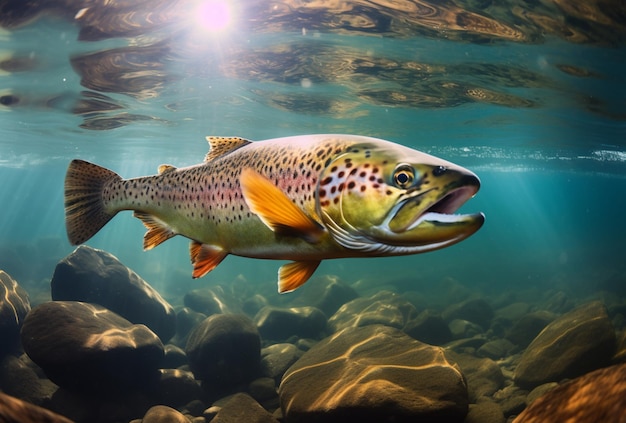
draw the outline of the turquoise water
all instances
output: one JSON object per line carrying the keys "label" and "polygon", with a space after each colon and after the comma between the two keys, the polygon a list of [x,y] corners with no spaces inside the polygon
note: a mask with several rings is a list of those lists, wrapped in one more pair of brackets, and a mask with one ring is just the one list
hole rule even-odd
{"label": "turquoise water", "polygon": [[[112,36],[92,41],[79,41],[80,26],[49,12],[32,22],[0,32],[0,51],[4,60],[0,83],[2,102],[0,117],[0,203],[3,207],[0,267],[8,270],[26,285],[50,278],[56,261],[73,250],[65,238],[62,191],[65,168],[72,158],[81,158],[109,167],[125,177],[153,174],[162,162],[182,166],[199,163],[207,152],[206,135],[236,135],[255,140],[307,133],[354,133],[384,138],[451,160],[476,172],[482,178],[482,190],[462,210],[485,212],[488,222],[475,236],[448,249],[419,256],[388,259],[327,261],[317,273],[344,276],[348,281],[371,278],[384,285],[387,278],[457,278],[465,284],[488,290],[513,290],[528,283],[549,289],[557,274],[563,287],[593,292],[597,287],[623,283],[623,242],[626,232],[622,217],[626,199],[625,52],[617,31],[614,45],[603,42],[575,43],[550,34],[539,42],[528,43],[494,38],[489,42],[458,41],[453,37],[353,32],[285,29],[214,33],[189,30],[166,35],[149,31],[127,37]],[[193,288],[242,277],[262,286],[273,284],[278,263],[229,257],[216,271],[200,281],[190,281],[186,239],[174,239],[147,253],[141,252],[142,224],[128,213],[122,213],[88,243],[113,253],[157,287],[179,293],[178,284]]]}
{"label": "turquoise water", "polygon": [[[443,315],[467,299],[479,299],[473,304],[489,315],[490,327],[479,327],[472,321],[444,347],[462,357],[489,361],[488,366],[468,370],[457,360],[468,381],[471,407],[494,402],[508,421],[523,410],[528,393],[515,384],[514,373],[527,346],[508,342],[508,330],[528,315],[543,324],[577,306],[600,298],[609,311],[605,319],[618,344],[606,356],[623,363],[625,347],[626,260],[626,10],[622,1],[405,1],[187,1],[25,2],[0,0],[0,268],[7,272],[29,293],[31,306],[50,305],[50,283],[58,262],[75,250],[66,237],[63,192],[65,173],[70,161],[77,158],[103,165],[126,178],[155,174],[164,162],[179,167],[201,163],[209,148],[205,136],[238,136],[253,140],[317,133],[359,134],[385,139],[455,162],[479,175],[481,190],[460,209],[464,213],[484,212],[486,224],[472,237],[442,250],[407,257],[325,260],[308,283],[292,294],[276,293],[277,269],[285,262],[228,257],[206,277],[192,280],[188,240],[178,236],[145,253],[141,248],[145,227],[128,212],[121,212],[86,244],[111,253],[152,285],[178,313],[179,331],[169,342],[183,348],[197,313],[182,308],[190,291],[221,285],[227,309],[273,306],[298,306],[308,290],[337,277],[364,300],[381,290],[401,293],[415,313],[432,313],[445,326]],[[108,400],[55,395],[40,373],[38,390],[20,396],[80,421],[129,421],[142,417],[148,406],[132,396]],[[185,397],[177,406],[203,400],[192,415],[197,418],[219,397],[231,391]],[[0,390],[23,391],[21,382],[2,373],[11,363],[9,355],[0,356]],[[478,398],[475,374],[496,369],[487,376],[498,387]],[[270,413],[278,409],[280,375],[269,387],[271,402],[262,404]],[[481,355],[480,346],[505,341],[512,346],[500,355]],[[318,341],[291,336],[292,349],[302,354]],[[400,309],[385,293],[376,312]],[[95,415],[96,404],[118,418]],[[18,369],[35,367],[23,354]],[[408,316],[404,330],[419,318]],[[199,389],[192,373],[187,382]],[[179,351],[184,364],[190,354]],[[263,348],[275,341],[263,339]]]}

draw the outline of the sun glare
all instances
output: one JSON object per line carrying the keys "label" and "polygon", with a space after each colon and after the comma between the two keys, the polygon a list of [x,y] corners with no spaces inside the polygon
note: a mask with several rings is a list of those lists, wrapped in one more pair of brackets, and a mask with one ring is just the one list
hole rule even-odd
{"label": "sun glare", "polygon": [[198,25],[203,31],[214,33],[222,32],[228,29],[232,22],[232,11],[228,0],[205,0],[200,4],[196,10],[196,14],[195,18]]}

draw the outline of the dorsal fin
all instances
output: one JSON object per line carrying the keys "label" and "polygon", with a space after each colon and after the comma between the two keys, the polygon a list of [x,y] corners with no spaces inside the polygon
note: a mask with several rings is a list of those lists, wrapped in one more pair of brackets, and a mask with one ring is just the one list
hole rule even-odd
{"label": "dorsal fin", "polygon": [[277,234],[287,236],[296,236],[302,238],[310,243],[317,243],[325,233],[325,229],[317,222],[300,209],[291,199],[268,179],[251,168],[246,168],[241,171],[240,184],[244,199],[250,210],[260,218],[262,222]]}
{"label": "dorsal fin", "polygon": [[159,175],[176,170],[176,167],[172,165],[167,164],[163,164],[158,167],[158,173]]}
{"label": "dorsal fin", "polygon": [[251,143],[252,142],[244,138],[236,137],[229,137],[207,136],[206,139],[210,146],[210,150],[206,156],[204,161],[208,162],[227,154],[235,150]]}

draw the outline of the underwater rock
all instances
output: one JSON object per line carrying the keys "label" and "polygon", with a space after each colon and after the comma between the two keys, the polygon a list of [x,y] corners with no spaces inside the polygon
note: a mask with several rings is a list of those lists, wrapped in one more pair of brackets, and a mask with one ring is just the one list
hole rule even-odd
{"label": "underwater rock", "polygon": [[155,405],[148,410],[141,421],[143,423],[190,423],[189,419],[177,410],[173,408],[163,405]]}
{"label": "underwater rock", "polygon": [[20,344],[19,340],[20,330],[24,319],[31,308],[28,295],[9,274],[0,269],[0,357],[3,353],[14,352],[20,350]]}
{"label": "underwater rock", "polygon": [[314,307],[300,307],[282,308],[271,306],[266,306],[261,309],[253,319],[256,324],[260,333],[264,340],[278,340],[283,341],[293,336],[304,338],[320,338],[325,336],[327,325],[327,319],[322,311]]}
{"label": "underwater rock", "polygon": [[258,376],[260,361],[261,340],[256,325],[246,315],[235,315],[215,314],[206,319],[194,329],[190,335],[185,349],[188,357],[190,367],[196,378],[203,381],[203,387],[216,392],[225,392],[243,383],[247,383]]}
{"label": "underwater rock", "polygon": [[482,335],[478,335],[470,338],[464,338],[456,340],[450,342],[445,345],[446,349],[460,353],[464,353],[475,350],[479,348],[487,342],[486,338]]}
{"label": "underwater rock", "polygon": [[445,321],[449,322],[456,319],[467,320],[480,326],[484,329],[488,329],[494,316],[493,308],[483,299],[470,299],[457,304],[452,305],[448,307],[443,311],[442,316]]}
{"label": "underwater rock", "polygon": [[495,311],[495,316],[496,318],[505,320],[509,322],[515,322],[530,312],[531,307],[528,303],[522,302],[516,302],[507,305],[500,308]]}
{"label": "underwater rock", "polygon": [[245,314],[253,318],[261,309],[269,304],[268,300],[264,296],[260,294],[255,294],[245,300],[242,305],[242,309]]}
{"label": "underwater rock", "polygon": [[301,422],[388,421],[400,422],[417,421],[462,422],[467,413],[468,407],[467,387],[463,376],[458,366],[446,358],[443,349],[419,342],[397,329],[381,325],[370,325],[365,327],[349,327],[323,340],[308,351],[285,373],[279,388],[281,406],[286,422]]}
{"label": "underwater rock", "polygon": [[527,390],[521,389],[515,385],[509,385],[493,394],[493,399],[497,401],[502,410],[505,417],[508,417],[519,414],[526,406],[526,399],[529,392]]}
{"label": "underwater rock", "polygon": [[526,405],[529,406],[536,400],[550,391],[560,385],[555,382],[550,382],[538,386],[531,391],[529,393],[526,398]]}
{"label": "underwater rock", "polygon": [[41,405],[51,397],[54,392],[58,387],[46,378],[41,378],[31,366],[35,366],[25,354],[18,358],[12,355],[6,355],[0,362],[0,388],[5,394],[13,396],[29,402],[36,405]]}
{"label": "underwater rock", "polygon": [[58,263],[55,269],[51,284],[52,300],[71,301],[79,301],[98,304],[116,313],[135,324],[144,324],[157,334],[164,343],[174,335],[176,328],[176,317],[172,306],[160,296],[160,294],[138,275],[120,262],[117,258],[109,253],[86,246],[79,246],[73,252]]}
{"label": "underwater rock", "polygon": [[556,313],[561,314],[568,312],[574,308],[574,303],[572,299],[568,295],[568,294],[562,291],[547,291],[544,296],[541,302],[540,308]]}
{"label": "underwater rock", "polygon": [[163,360],[162,367],[168,369],[175,369],[188,363],[187,357],[183,349],[175,345],[171,344],[167,344],[164,348],[165,355]]}
{"label": "underwater rock", "polygon": [[0,422],[14,423],[40,423],[44,422],[63,423],[72,423],[72,421],[61,415],[55,413],[46,409],[0,392]]}
{"label": "underwater rock", "polygon": [[535,401],[515,419],[513,423],[575,422],[580,423],[593,423],[597,422],[610,423],[621,423],[626,421],[626,364],[621,364],[594,371],[567,382],[551,390]]}
{"label": "underwater rock", "polygon": [[304,352],[292,344],[286,343],[281,343],[266,347],[261,350],[261,369],[263,374],[274,379],[276,382],[280,382],[281,379],[286,370],[298,360],[304,353]]}
{"label": "underwater rock", "polygon": [[491,396],[504,385],[504,376],[500,367],[492,360],[488,358],[478,358],[473,355],[446,350],[446,355],[456,362],[462,371],[467,381],[468,390],[470,401],[474,403],[482,397]]}
{"label": "underwater rock", "polygon": [[622,331],[622,332],[617,341],[617,346],[615,355],[612,358],[612,363],[617,364],[626,362],[626,331]]}
{"label": "underwater rock", "polygon": [[199,384],[195,379],[193,373],[186,371],[175,369],[160,369],[158,381],[152,387],[156,393],[156,399],[159,404],[175,407],[179,407],[203,397],[203,392]]}
{"label": "underwater rock", "polygon": [[373,324],[380,324],[400,329],[404,328],[408,321],[418,315],[416,308],[409,302],[398,294],[388,291],[381,291],[369,297],[357,298],[341,306],[328,322],[330,328],[334,333],[349,327],[360,327]]}
{"label": "underwater rock", "polygon": [[548,311],[540,310],[542,311],[531,312],[517,320],[510,329],[506,332],[506,338],[515,344],[522,348],[527,347],[533,340],[549,323],[555,319],[556,315]]}
{"label": "underwater rock", "polygon": [[221,406],[215,417],[211,421],[211,423],[238,423],[242,422],[259,423],[279,423],[278,420],[249,395],[244,393],[237,393],[228,398]]}
{"label": "underwater rock", "polygon": [[236,299],[230,294],[224,291],[221,286],[210,288],[192,290],[186,293],[184,297],[184,305],[195,311],[209,316],[215,314],[241,314],[242,310]]}
{"label": "underwater rock", "polygon": [[80,392],[105,392],[113,388],[117,391],[148,385],[158,376],[158,369],[164,357],[163,346],[159,338],[144,325],[134,325],[111,311],[95,304],[65,301],[54,301],[41,304],[33,309],[26,318],[22,330],[21,337],[24,350],[33,361],[42,368],[48,378],[61,387]]}
{"label": "underwater rock", "polygon": [[189,418],[193,422],[198,421],[194,419],[198,419],[201,421],[198,423],[205,423],[202,417],[192,417],[195,416],[200,416],[204,411],[207,408],[204,402],[196,399],[190,402],[181,408],[180,411]]}
{"label": "underwater rock", "polygon": [[277,391],[276,382],[274,378],[268,377],[262,377],[252,381],[248,386],[248,391],[251,396],[257,401],[262,404],[271,401],[275,403],[276,409],[278,406],[278,395]]}
{"label": "underwater rock", "polygon": [[482,401],[476,404],[470,404],[469,411],[467,416],[463,423],[504,423],[506,420],[501,408],[497,403],[490,401]]}
{"label": "underwater rock", "polygon": [[204,314],[196,312],[188,307],[184,307],[177,311],[176,320],[176,335],[171,342],[179,346],[183,347],[186,345],[189,335],[193,329],[207,318],[208,316]]}
{"label": "underwater rock", "polygon": [[[58,389],[46,405],[49,409],[79,423],[96,422],[127,422],[139,416],[143,416],[150,407],[155,404],[154,399],[149,397],[146,393],[138,390],[127,390],[125,386],[115,386],[104,392],[96,393],[72,391],[62,388]],[[151,388],[146,386],[145,391]]]}
{"label": "underwater rock", "polygon": [[532,342],[524,352],[515,372],[514,379],[516,384],[525,388],[531,388],[544,383],[563,379],[576,377],[595,369],[608,365],[616,347],[616,335],[603,304],[597,300],[579,307],[563,315],[548,325]]}
{"label": "underwater rock", "polygon": [[357,291],[334,275],[325,275],[315,278],[314,282],[303,287],[300,294],[291,304],[294,306],[310,306],[318,308],[328,316],[332,316],[342,305],[358,297]]}
{"label": "underwater rock", "polygon": [[450,321],[448,325],[449,331],[451,332],[452,338],[456,340],[466,338],[471,338],[484,333],[484,329],[479,325],[474,323],[467,320],[459,319],[455,319]]}
{"label": "underwater rock", "polygon": [[496,340],[489,341],[484,344],[476,351],[476,355],[480,357],[485,357],[490,358],[494,360],[500,359],[506,357],[516,346],[506,339],[494,339]]}
{"label": "underwater rock", "polygon": [[433,345],[441,345],[451,341],[452,339],[452,334],[448,326],[439,314],[430,310],[424,310],[415,318],[409,321],[402,330],[416,340]]}

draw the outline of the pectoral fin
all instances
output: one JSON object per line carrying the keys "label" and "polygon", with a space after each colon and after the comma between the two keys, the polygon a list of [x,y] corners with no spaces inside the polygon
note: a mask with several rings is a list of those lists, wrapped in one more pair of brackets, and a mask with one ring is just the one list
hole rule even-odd
{"label": "pectoral fin", "polygon": [[143,250],[150,250],[163,242],[177,235],[166,223],[154,216],[144,212],[136,211],[132,214],[141,220],[144,225],[148,230],[144,235]]}
{"label": "pectoral fin", "polygon": [[307,281],[312,275],[320,264],[320,261],[297,261],[299,262],[294,262],[284,265],[279,269],[278,276],[278,293],[287,293],[295,290]]}
{"label": "pectoral fin", "polygon": [[190,245],[190,255],[193,268],[192,276],[194,279],[202,277],[208,273],[221,263],[221,262],[228,254],[228,252],[224,251],[221,247],[213,245],[203,244],[193,240]]}
{"label": "pectoral fin", "polygon": [[296,236],[300,237],[311,243],[316,243],[325,232],[324,228],[317,222],[307,215],[297,206],[277,187],[269,179],[248,167],[241,172],[240,181],[242,192],[247,205],[269,228],[279,235]]}

